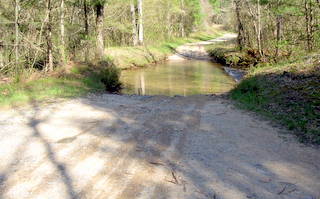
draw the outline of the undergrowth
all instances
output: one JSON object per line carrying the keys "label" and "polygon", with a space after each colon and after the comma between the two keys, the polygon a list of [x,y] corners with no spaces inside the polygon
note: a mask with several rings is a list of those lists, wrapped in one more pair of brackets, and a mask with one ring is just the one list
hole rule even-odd
{"label": "undergrowth", "polygon": [[264,69],[259,67],[256,72],[253,68],[248,76],[234,89],[230,93],[231,98],[239,102],[239,106],[243,108],[255,111],[274,120],[284,125],[295,133],[302,142],[317,144],[320,144],[320,72],[320,66],[316,65],[305,67],[299,67],[300,62],[298,65],[287,66],[282,64],[269,66]]}
{"label": "undergrowth", "polygon": [[[106,60],[97,64],[81,63],[76,64],[68,71],[62,72],[55,71],[51,74],[46,74],[34,79],[26,80],[28,81],[17,80],[18,78],[13,82],[5,84],[0,84],[0,107],[8,107],[14,105],[23,105],[31,101],[42,101],[57,98],[66,98],[82,96],[90,92],[101,92],[105,91],[112,92],[117,92],[121,88],[120,77],[120,71]],[[58,75],[57,73],[62,73]]]}
{"label": "undergrowth", "polygon": [[209,40],[217,37],[222,35],[225,32],[216,28],[212,28],[212,29],[204,31],[197,32],[192,34],[188,37],[184,38],[173,38],[169,40],[160,42],[154,41],[153,45],[148,45],[132,47],[110,47],[106,49],[106,57],[113,62],[116,67],[123,69],[128,69],[136,67],[143,67],[152,64],[164,61],[170,55],[174,53],[176,48],[181,45],[188,43],[203,41]]}

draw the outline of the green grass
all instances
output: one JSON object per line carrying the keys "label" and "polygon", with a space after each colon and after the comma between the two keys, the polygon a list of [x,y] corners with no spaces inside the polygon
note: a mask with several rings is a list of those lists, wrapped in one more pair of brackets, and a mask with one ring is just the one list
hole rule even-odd
{"label": "green grass", "polygon": [[[101,81],[103,78],[99,71],[102,67],[98,67],[88,64],[81,64],[70,69],[71,74],[70,77],[57,78],[51,77],[47,77],[27,82],[12,83],[0,85],[0,107],[8,107],[14,105],[23,105],[31,101],[42,101],[57,98],[67,98],[81,96],[89,92],[102,91],[107,90],[108,85],[104,85]],[[106,49],[106,59],[108,63],[119,68],[124,69],[130,68],[134,66],[146,66],[166,59],[168,55],[172,54],[177,47],[186,43],[208,40],[223,34],[223,31],[216,29],[212,29],[212,30],[194,33],[187,38],[175,38],[169,41],[161,42],[156,42],[152,45],[137,47],[113,47]],[[104,82],[111,82],[108,77]]]}
{"label": "green grass", "polygon": [[78,78],[57,78],[49,77],[36,80],[26,83],[13,83],[2,85],[0,85],[0,107],[7,107],[13,105],[22,105],[27,103],[31,101],[41,101],[56,98],[68,98],[72,97],[81,96],[89,92],[101,91],[104,88],[103,85],[96,76],[92,75],[88,77]]}
{"label": "green grass", "polygon": [[300,141],[309,143],[320,144],[320,69],[318,65],[319,60],[309,61],[313,54],[302,52],[297,55],[289,57],[277,59],[277,64],[272,57],[265,57],[262,60],[253,54],[254,50],[249,49],[240,53],[234,43],[225,43],[223,44],[215,44],[206,48],[209,54],[222,64],[232,66],[230,67],[246,70],[248,74],[244,80],[235,88],[230,93],[230,97],[237,102],[237,105],[241,108],[254,111],[285,126],[297,135]]}
{"label": "green grass", "polygon": [[163,61],[170,55],[174,53],[174,49],[181,45],[188,43],[203,41],[209,40],[217,37],[223,34],[225,32],[216,28],[206,31],[202,31],[191,34],[188,38],[174,38],[168,41],[163,41],[157,42],[156,40],[153,44],[149,45],[133,47],[110,47],[106,49],[106,55],[108,59],[112,61],[115,66],[122,69],[128,69],[134,67],[143,67],[155,63]]}
{"label": "green grass", "polygon": [[247,77],[236,88],[231,91],[230,96],[232,99],[238,102],[238,106],[242,108],[254,111],[284,125],[295,133],[302,142],[317,144],[320,144],[320,78],[319,67],[311,64],[307,65],[302,62],[293,64],[284,62],[279,64],[269,64],[264,67],[251,68]]}
{"label": "green grass", "polygon": [[258,60],[258,59],[248,55],[245,51],[240,52],[237,47],[234,39],[233,41],[231,41],[220,43],[209,45],[206,48],[206,50],[210,56],[214,58],[216,62],[225,65],[235,68],[240,69],[246,69],[256,65],[260,60]]}

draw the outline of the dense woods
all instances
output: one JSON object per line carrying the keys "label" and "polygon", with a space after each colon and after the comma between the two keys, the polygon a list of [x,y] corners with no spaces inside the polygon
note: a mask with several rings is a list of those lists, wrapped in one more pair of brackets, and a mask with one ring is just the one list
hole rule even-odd
{"label": "dense woods", "polygon": [[283,56],[289,56],[296,52],[301,52],[306,51],[310,52],[319,48],[320,42],[320,22],[320,2],[317,0],[292,0],[288,1],[284,0],[234,0],[236,23],[239,36],[238,41],[240,48],[248,48],[256,50],[256,54],[260,56],[276,57]]}
{"label": "dense woods", "polygon": [[0,69],[1,73],[17,71],[24,69],[42,69],[49,71],[60,65],[65,64],[67,60],[76,60],[103,59],[105,47],[114,46],[127,46],[148,45],[158,42],[186,36],[211,22],[227,24],[239,33],[238,41],[240,49],[253,49],[257,55],[270,57],[289,56],[294,52],[300,52],[305,50],[310,52],[319,48],[320,35],[319,30],[320,2],[316,0],[294,0],[290,1],[280,0],[209,0],[211,7],[200,7],[200,0],[61,0],[57,1],[47,0],[35,1],[5,0],[0,3]]}
{"label": "dense woods", "polygon": [[[238,36],[237,41],[210,46],[206,49],[215,60],[229,66],[246,70],[248,73],[245,79],[231,93],[235,99],[255,110],[259,109],[280,120],[292,129],[299,129],[309,142],[320,142],[319,123],[319,103],[320,86],[319,61],[320,33],[320,0],[314,0],[117,0],[2,0],[0,4],[0,82],[11,83],[0,87],[0,99],[9,104],[13,101],[22,101],[29,98],[28,81],[32,86],[31,93],[38,97],[38,91],[44,91],[40,98],[51,96],[72,96],[101,89],[113,92],[121,89],[120,70],[149,65],[165,60],[178,46],[186,43],[207,40],[222,34],[223,31],[236,32]],[[203,37],[203,32],[210,34]],[[215,29],[214,34],[208,30]],[[47,85],[51,81],[51,87]]]}
{"label": "dense woods", "polygon": [[283,124],[296,133],[301,141],[320,144],[320,58],[319,54],[320,40],[320,1],[314,0],[234,0],[235,20],[236,29],[238,33],[238,48],[234,50],[225,49],[220,55],[221,58],[233,66],[245,69],[248,73],[245,78],[231,93],[231,98],[241,103],[244,107],[258,112],[274,120]]}
{"label": "dense woods", "polygon": [[68,198],[72,199],[99,198],[181,198],[242,199],[246,198],[273,199],[320,199],[320,0],[0,0],[0,199],[25,198]]}
{"label": "dense woods", "polygon": [[14,0],[3,0],[0,5],[0,69],[1,73],[6,73],[16,71],[23,69],[43,69],[46,71],[51,71],[56,67],[60,65],[65,64],[67,60],[78,60],[103,59],[105,47],[116,46],[123,46],[146,45],[176,37],[184,37],[189,35],[193,31],[197,30],[200,26],[202,19],[200,4],[198,0],[54,0],[26,1]]}

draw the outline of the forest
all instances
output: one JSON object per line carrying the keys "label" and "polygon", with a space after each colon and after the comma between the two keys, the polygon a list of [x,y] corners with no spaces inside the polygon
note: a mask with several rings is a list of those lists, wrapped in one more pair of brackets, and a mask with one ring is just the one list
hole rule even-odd
{"label": "forest", "polygon": [[0,5],[0,63],[1,101],[6,105],[27,101],[31,98],[42,99],[54,97],[65,97],[80,96],[86,93],[104,90],[117,92],[124,86],[120,79],[121,71],[148,66],[163,62],[180,46],[189,43],[209,40],[227,33],[237,33],[237,40],[205,46],[206,50],[215,61],[232,68],[246,71],[246,78],[229,93],[232,99],[238,101],[251,110],[262,111],[265,115],[282,121],[291,129],[300,129],[303,139],[312,142],[319,142],[319,84],[320,6],[320,0],[146,0],[28,0],[3,0]]}
{"label": "forest", "polygon": [[144,44],[148,45],[158,42],[169,40],[176,37],[184,37],[189,35],[193,31],[200,27],[202,17],[201,15],[199,1],[195,0],[147,0],[143,1],[117,0],[67,0],[57,1],[53,0],[45,1],[21,1],[2,1],[0,9],[1,31],[1,72],[5,73],[17,70],[30,69],[39,69],[52,72],[55,68],[64,64],[69,60],[74,60],[83,61],[104,58],[104,48],[114,46],[135,46]]}
{"label": "forest", "polygon": [[238,45],[240,49],[252,49],[259,57],[276,59],[280,57],[289,57],[302,52],[313,52],[319,48],[319,14],[320,4],[318,0],[294,0],[290,1],[282,0],[210,0],[213,10],[212,14],[202,7],[199,0],[146,0],[142,1],[128,0],[98,0],[24,1],[4,1],[0,5],[1,36],[0,45],[0,66],[2,74],[28,69],[38,69],[46,71],[50,71],[65,64],[70,60],[87,61],[106,58],[103,50],[107,47],[152,45],[164,41],[169,41],[179,37],[187,37],[193,32],[197,32],[210,23],[224,24],[228,30],[238,31]]}
{"label": "forest", "polygon": [[0,199],[8,199],[320,199],[320,0],[0,0]]}

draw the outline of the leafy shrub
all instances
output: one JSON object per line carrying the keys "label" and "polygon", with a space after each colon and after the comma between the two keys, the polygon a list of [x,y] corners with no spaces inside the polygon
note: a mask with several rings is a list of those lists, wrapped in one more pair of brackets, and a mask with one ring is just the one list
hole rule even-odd
{"label": "leafy shrub", "polygon": [[114,66],[111,66],[101,69],[100,76],[101,82],[104,84],[106,91],[114,93],[114,92],[118,92],[122,87],[120,80],[121,71],[117,68]]}
{"label": "leafy shrub", "polygon": [[227,57],[226,58],[227,65],[233,66],[237,66],[238,64],[241,60],[241,58],[235,55],[231,55]]}

